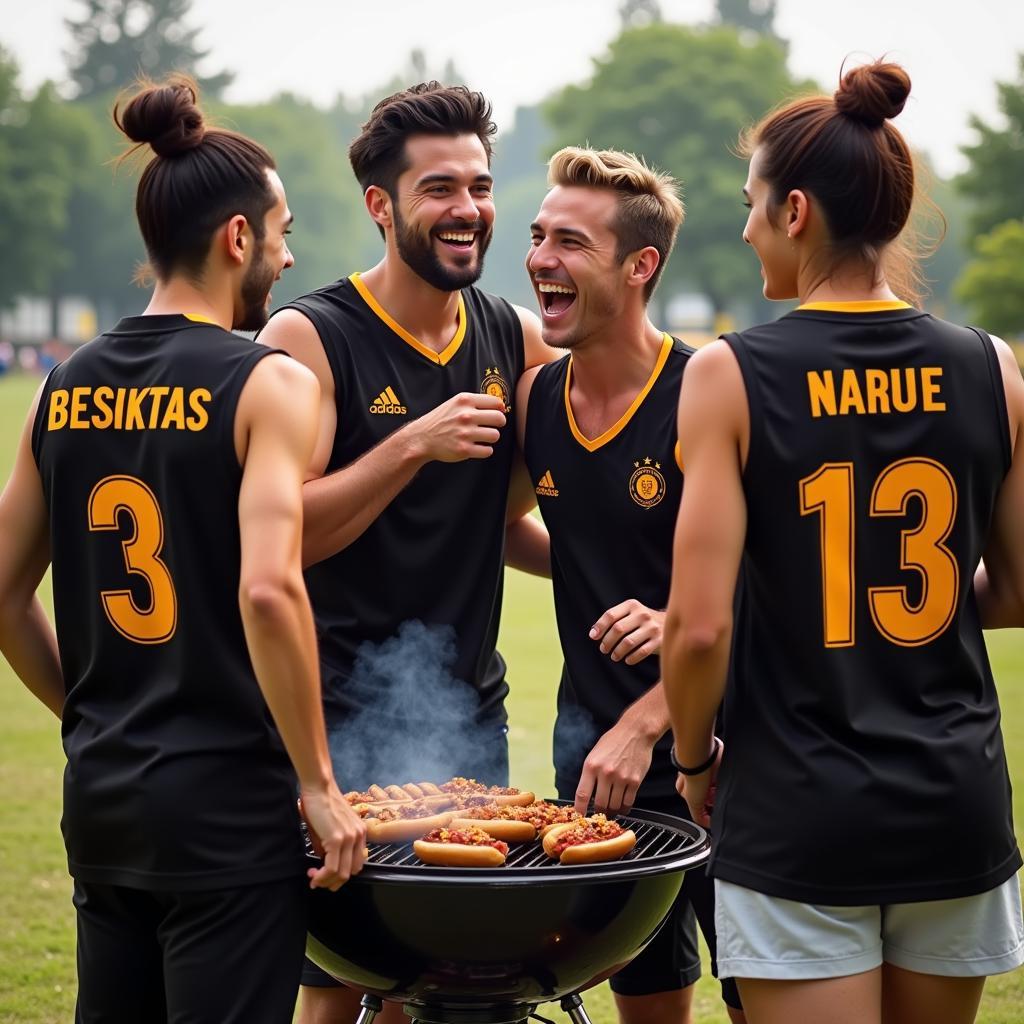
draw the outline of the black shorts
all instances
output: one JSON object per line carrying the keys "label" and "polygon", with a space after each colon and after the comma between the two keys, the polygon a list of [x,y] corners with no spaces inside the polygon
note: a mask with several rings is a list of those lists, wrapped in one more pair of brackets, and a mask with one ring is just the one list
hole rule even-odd
{"label": "black shorts", "polygon": [[73,901],[77,911],[77,957],[79,986],[75,1024],[240,1024],[291,1024],[294,1010],[306,937],[308,879],[299,875],[285,880],[227,889],[196,892],[142,890],[75,880]]}
{"label": "black shorts", "polygon": [[[696,982],[702,974],[696,928],[698,924],[710,951],[712,972],[717,978],[713,880],[707,876],[705,867],[686,872],[681,890],[666,922],[649,945],[628,965],[611,977],[610,986],[613,992],[626,996],[640,996],[682,989]],[[680,796],[643,799],[637,807],[691,820],[688,809]],[[737,1010],[742,1007],[735,979],[728,978],[720,981],[723,1002]],[[574,792],[559,794],[561,799],[574,799]]]}
{"label": "black shorts", "polygon": [[[460,761],[452,765],[451,776],[460,775],[485,781],[490,785],[507,786],[509,775],[507,725],[502,721],[490,726],[481,725],[480,729],[491,733],[486,742],[480,745],[481,754],[466,760],[464,752]],[[306,958],[302,970],[301,985],[319,988],[339,988],[341,984],[311,961]],[[358,781],[353,785],[346,780],[346,788],[364,789],[372,783],[386,783],[406,781],[354,776]]]}

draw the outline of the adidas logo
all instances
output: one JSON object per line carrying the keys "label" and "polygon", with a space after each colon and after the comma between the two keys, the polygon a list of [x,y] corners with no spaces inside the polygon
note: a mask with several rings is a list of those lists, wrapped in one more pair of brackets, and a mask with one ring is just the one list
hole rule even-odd
{"label": "adidas logo", "polygon": [[407,414],[407,407],[401,404],[399,399],[392,387],[389,386],[374,399],[369,408],[370,414],[390,414],[403,415]]}
{"label": "adidas logo", "polygon": [[547,470],[537,483],[535,490],[537,494],[550,497],[558,497],[559,492],[554,483],[550,470]]}

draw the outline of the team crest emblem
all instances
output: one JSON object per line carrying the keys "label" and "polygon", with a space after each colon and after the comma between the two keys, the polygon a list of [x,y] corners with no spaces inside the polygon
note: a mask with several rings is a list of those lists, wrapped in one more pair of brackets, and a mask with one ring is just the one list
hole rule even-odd
{"label": "team crest emblem", "polygon": [[659,462],[653,461],[650,457],[646,457],[641,461],[634,461],[635,468],[630,478],[629,485],[630,495],[637,504],[644,508],[650,508],[661,502],[666,492],[666,483],[664,477],[660,471],[661,467]]}
{"label": "team crest emblem", "polygon": [[497,367],[486,367],[484,378],[481,384],[481,392],[500,398],[504,404],[506,413],[511,413],[511,407],[509,386]]}

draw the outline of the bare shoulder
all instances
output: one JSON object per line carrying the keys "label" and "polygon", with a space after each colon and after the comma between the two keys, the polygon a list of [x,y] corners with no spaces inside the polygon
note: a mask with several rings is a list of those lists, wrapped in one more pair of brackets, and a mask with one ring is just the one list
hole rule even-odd
{"label": "bare shoulder", "polygon": [[258,342],[267,346],[281,349],[313,371],[319,383],[324,400],[334,400],[334,377],[319,332],[311,320],[299,310],[288,308],[275,313],[259,335]]}
{"label": "bare shoulder", "polygon": [[239,417],[254,423],[258,417],[261,422],[274,421],[283,424],[306,416],[315,417],[319,399],[319,385],[315,374],[297,360],[283,354],[273,353],[261,360],[254,368],[241,393],[238,410]]}
{"label": "bare shoulder", "polygon": [[315,400],[318,395],[318,382],[315,373],[298,359],[279,353],[272,353],[260,361],[253,370],[245,390],[251,386],[262,393],[268,399],[277,398],[293,403]]}
{"label": "bare shoulder", "polygon": [[525,370],[520,379],[517,386],[517,403],[520,410],[525,414],[525,409],[534,383],[544,364],[533,366]]}
{"label": "bare shoulder", "polygon": [[293,346],[299,346],[314,343],[322,347],[317,329],[311,320],[299,310],[292,308],[286,308],[274,314],[260,333],[258,342],[271,347],[282,348],[290,352]]}
{"label": "bare shoulder", "polygon": [[723,339],[718,339],[697,350],[687,363],[684,375],[684,388],[701,393],[706,389],[714,389],[714,395],[709,397],[717,401],[723,397],[740,397],[746,394],[739,364],[731,347]]}
{"label": "bare shoulder", "polygon": [[989,335],[999,360],[1004,382],[1009,382],[1015,385],[1021,378],[1021,369],[1016,354],[1009,344],[999,337],[994,335]]}
{"label": "bare shoulder", "polygon": [[542,337],[540,320],[536,313],[517,305],[513,306],[522,327],[524,347],[524,367],[530,368],[552,362],[563,354],[545,344]]}
{"label": "bare shoulder", "polygon": [[1007,403],[1011,433],[1015,438],[1024,427],[1024,379],[1016,354],[1009,344],[997,336],[990,335],[999,360],[1003,385]]}
{"label": "bare shoulder", "polygon": [[534,382],[544,364],[527,368],[521,376],[516,388],[516,400],[515,404],[517,435],[521,449],[524,446],[528,404]]}
{"label": "bare shoulder", "polygon": [[717,437],[730,445],[735,444],[740,467],[745,466],[749,448],[750,422],[746,392],[741,370],[733,350],[724,340],[718,339],[699,349],[690,359],[685,370],[680,396],[677,424],[677,457],[681,465],[691,466],[691,452],[696,442]]}

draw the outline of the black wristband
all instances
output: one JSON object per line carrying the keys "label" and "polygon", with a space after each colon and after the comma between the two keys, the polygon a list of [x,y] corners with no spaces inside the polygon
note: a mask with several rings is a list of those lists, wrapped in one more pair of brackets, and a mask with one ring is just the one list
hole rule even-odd
{"label": "black wristband", "polygon": [[686,776],[696,776],[702,774],[711,768],[718,756],[722,745],[721,741],[718,736],[713,736],[712,752],[706,760],[696,767],[687,767],[682,765],[677,759],[675,752],[674,743],[670,750],[670,759],[673,766],[679,774]]}

